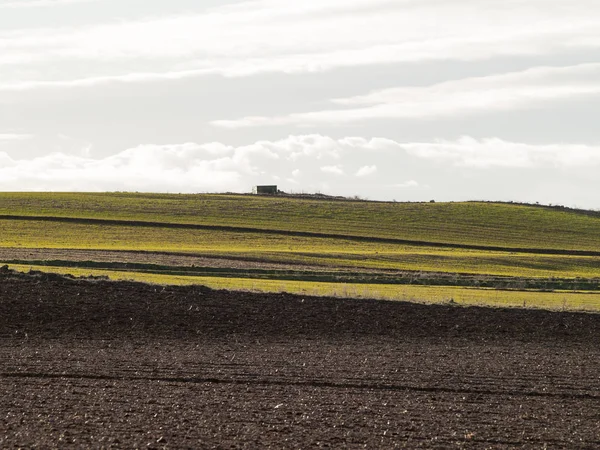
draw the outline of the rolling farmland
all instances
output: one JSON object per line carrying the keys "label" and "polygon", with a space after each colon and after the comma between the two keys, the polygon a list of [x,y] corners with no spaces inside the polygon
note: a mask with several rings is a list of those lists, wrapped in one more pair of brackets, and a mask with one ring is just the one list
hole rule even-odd
{"label": "rolling farmland", "polygon": [[112,193],[89,194],[49,193],[0,193],[0,216],[54,217],[107,220],[134,221],[161,224],[182,224],[218,227],[235,227],[260,230],[318,234],[412,241],[505,248],[527,248],[553,250],[585,250],[598,251],[600,240],[597,225],[600,213],[508,204],[471,202],[463,203],[397,203],[239,195],[187,195]]}
{"label": "rolling farmland", "polygon": [[[523,305],[522,294],[514,290],[556,291],[556,301],[540,301],[540,306],[552,304],[575,309],[596,309],[600,303],[596,290],[600,294],[600,213],[527,205],[490,203],[387,203],[318,198],[297,198],[238,195],[184,195],[108,193],[4,193],[0,195],[0,262],[22,269],[51,270],[62,273],[97,274],[162,283],[191,284],[200,280],[207,285],[233,289],[278,290],[336,295],[351,292],[385,292],[381,298],[416,299],[423,301],[462,301],[477,294],[457,295],[441,293],[441,286],[470,288],[501,289],[506,305]],[[438,286],[434,295],[421,288],[422,296],[407,293],[406,285]],[[489,304],[490,292],[480,290],[481,304]],[[535,307],[536,301],[524,301],[526,306]]]}
{"label": "rolling farmland", "polygon": [[61,194],[0,194],[0,387],[0,448],[266,448],[332,447],[409,448],[594,448],[598,446],[600,299],[600,220],[596,213],[526,205],[476,203],[410,204],[303,198],[277,198],[234,195]]}

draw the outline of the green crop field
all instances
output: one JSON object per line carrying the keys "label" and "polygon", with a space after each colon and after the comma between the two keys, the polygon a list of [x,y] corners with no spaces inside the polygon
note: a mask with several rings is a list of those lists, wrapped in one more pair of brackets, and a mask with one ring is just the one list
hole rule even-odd
{"label": "green crop field", "polygon": [[600,251],[600,214],[565,211],[558,209],[508,204],[467,202],[463,203],[402,203],[324,200],[241,195],[183,195],[115,193],[0,193],[0,215],[12,215],[106,219],[220,226],[232,226],[271,230],[296,231],[377,238],[386,238],[440,243],[518,248]]}
{"label": "green crop field", "polygon": [[[15,267],[41,267],[45,270],[78,273],[91,270],[153,282],[201,282],[213,286],[270,290],[284,283],[289,291],[302,292],[296,283],[305,283],[301,289],[317,289],[317,283],[331,283],[323,292],[328,295],[343,285],[347,291],[366,293],[389,292],[381,298],[404,298],[439,301],[447,297],[470,304],[476,301],[471,296],[473,288],[496,287],[503,290],[479,289],[479,301],[486,303],[498,293],[505,301],[496,300],[496,304],[525,305],[560,305],[567,289],[569,295],[584,295],[585,301],[568,301],[571,307],[600,308],[596,294],[576,294],[582,291],[600,291],[600,213],[526,205],[472,202],[462,203],[401,203],[238,195],[182,195],[115,193],[0,193],[0,261]],[[469,294],[441,295],[442,289],[461,289]],[[436,285],[438,295],[426,294],[427,285]],[[420,294],[397,294],[418,286]],[[546,292],[523,291],[524,286]]]}

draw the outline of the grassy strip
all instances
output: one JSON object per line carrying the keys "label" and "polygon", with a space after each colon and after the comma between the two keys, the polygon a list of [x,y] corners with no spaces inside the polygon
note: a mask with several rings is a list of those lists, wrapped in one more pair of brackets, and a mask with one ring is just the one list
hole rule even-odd
{"label": "grassy strip", "polygon": [[[450,302],[462,305],[473,305],[503,307],[520,307],[562,310],[600,311],[600,294],[584,292],[544,292],[522,291],[502,291],[490,289],[481,289],[458,287],[424,286],[353,284],[295,281],[263,280],[240,278],[198,277],[153,274],[91,269],[56,268],[51,269],[51,273],[68,274],[79,276],[107,276],[114,280],[129,280],[166,285],[187,285],[200,284],[216,289],[243,290],[261,292],[286,292],[299,294],[348,298],[370,298],[386,300],[409,301],[423,303],[446,303]],[[25,272],[29,270],[49,271],[45,267],[25,265],[10,265],[11,269]]]}
{"label": "grassy strip", "polygon": [[146,251],[184,253],[290,264],[305,264],[330,268],[341,267],[360,269],[385,269],[527,277],[576,277],[589,278],[600,277],[600,257],[553,255],[517,254],[471,250],[441,249],[345,240],[291,236],[161,228],[149,228],[71,224],[34,221],[0,221],[0,248],[39,248]]}
{"label": "grassy strip", "polygon": [[187,195],[108,193],[1,193],[0,198],[0,214],[9,215],[74,217],[119,220],[156,221],[159,217],[161,222],[224,226],[361,236],[375,238],[386,238],[465,245],[543,249],[598,251],[600,247],[600,216],[591,212],[586,214],[566,210],[511,204],[475,203],[404,203],[358,202],[233,195]]}
{"label": "grassy strip", "polygon": [[600,251],[582,250],[572,250],[537,248],[521,248],[447,243],[441,242],[413,241],[404,239],[335,234],[327,233],[256,228],[212,225],[182,224],[163,222],[157,222],[122,220],[95,219],[71,217],[39,216],[26,216],[0,215],[0,220],[7,221],[27,222],[31,221],[47,223],[78,225],[89,225],[103,227],[123,227],[192,230],[200,230],[217,233],[251,234],[250,239],[256,235],[286,236],[313,239],[326,239],[400,245],[415,247],[428,247],[444,249],[477,250],[489,252],[502,252],[555,255],[592,256],[600,257]]}

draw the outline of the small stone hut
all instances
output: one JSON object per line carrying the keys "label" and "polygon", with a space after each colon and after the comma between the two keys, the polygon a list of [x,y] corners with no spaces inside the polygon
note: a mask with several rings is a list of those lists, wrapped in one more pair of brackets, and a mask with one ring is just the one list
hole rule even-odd
{"label": "small stone hut", "polygon": [[252,189],[253,194],[277,194],[278,190],[277,185],[258,185],[253,187],[253,191]]}

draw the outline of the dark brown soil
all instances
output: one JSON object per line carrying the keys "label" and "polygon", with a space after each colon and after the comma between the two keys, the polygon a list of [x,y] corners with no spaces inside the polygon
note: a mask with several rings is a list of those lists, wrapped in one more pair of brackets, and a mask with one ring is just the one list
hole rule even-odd
{"label": "dark brown soil", "polygon": [[167,287],[130,283],[72,280],[50,275],[25,276],[5,271],[0,276],[0,448],[309,448],[313,447],[426,448],[599,448],[600,440],[600,315],[422,305],[394,302],[347,300],[213,291],[202,287]]}

